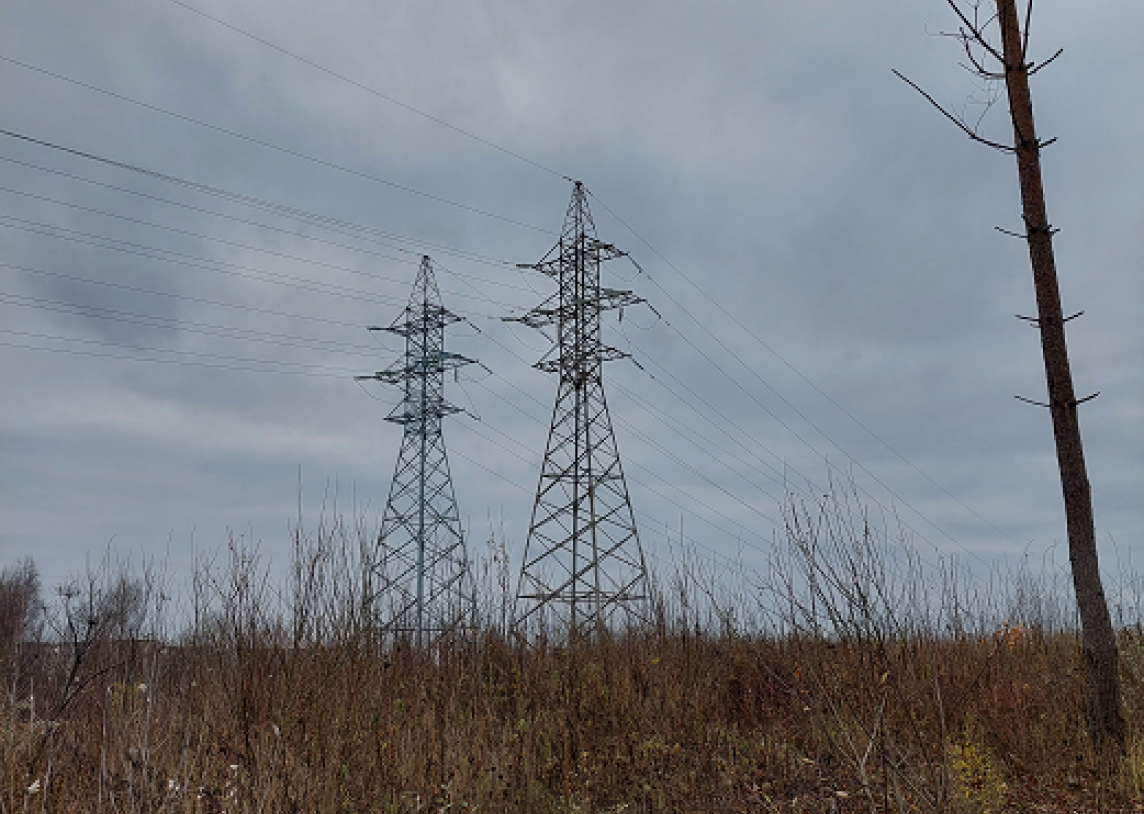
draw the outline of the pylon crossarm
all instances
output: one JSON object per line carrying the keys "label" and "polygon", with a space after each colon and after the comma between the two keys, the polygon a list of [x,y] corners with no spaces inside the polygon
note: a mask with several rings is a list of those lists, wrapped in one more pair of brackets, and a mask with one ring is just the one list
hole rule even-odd
{"label": "pylon crossarm", "polygon": [[385,420],[395,423],[414,426],[413,432],[417,432],[415,428],[423,423],[429,417],[439,418],[443,416],[465,411],[464,409],[443,401],[440,401],[432,407],[432,411],[417,411],[409,412],[404,404],[396,406]]}
{"label": "pylon crossarm", "polygon": [[561,312],[560,306],[549,306],[547,302],[534,308],[520,316],[503,318],[503,321],[514,322],[519,322],[535,329],[540,329],[555,324],[559,319]]}
{"label": "pylon crossarm", "polygon": [[377,380],[389,384],[395,384],[403,382],[406,372],[404,368],[390,368],[382,371],[378,371],[372,375],[360,376],[354,377],[359,380],[370,379]]}
{"label": "pylon crossarm", "polygon": [[629,307],[647,302],[645,298],[640,297],[630,290],[610,289],[600,289],[599,294],[601,301],[601,310],[608,310],[623,307]]}

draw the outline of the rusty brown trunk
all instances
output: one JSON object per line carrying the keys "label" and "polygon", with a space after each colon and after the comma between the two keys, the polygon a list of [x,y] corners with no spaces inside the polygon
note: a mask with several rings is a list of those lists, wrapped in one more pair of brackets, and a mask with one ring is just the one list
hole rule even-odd
{"label": "rusty brown trunk", "polygon": [[996,0],[1002,37],[1008,100],[1013,124],[1024,220],[1033,274],[1051,417],[1064,499],[1070,562],[1082,629],[1082,645],[1089,690],[1090,731],[1099,750],[1124,748],[1125,728],[1121,702],[1118,649],[1099,570],[1092,501],[1079,424],[1078,409],[1070,367],[1052,243],[1052,231],[1047,217],[1040,161],[1040,147],[1035,130],[1029,82],[1029,72],[1015,0]]}

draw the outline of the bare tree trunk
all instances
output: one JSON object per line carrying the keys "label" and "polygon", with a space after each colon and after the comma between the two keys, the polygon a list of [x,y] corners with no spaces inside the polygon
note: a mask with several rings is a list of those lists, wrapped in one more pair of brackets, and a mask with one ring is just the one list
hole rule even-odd
{"label": "bare tree trunk", "polygon": [[1099,571],[1090,486],[1088,481],[1069,360],[1052,243],[1052,231],[1047,218],[1040,164],[1040,143],[1036,137],[1029,83],[1029,69],[1015,0],[996,0],[1003,46],[1005,78],[1015,137],[1024,220],[1034,279],[1050,409],[1064,498],[1071,567],[1082,627],[1083,650],[1089,687],[1091,732],[1099,749],[1124,747],[1125,726],[1121,705],[1118,650]]}

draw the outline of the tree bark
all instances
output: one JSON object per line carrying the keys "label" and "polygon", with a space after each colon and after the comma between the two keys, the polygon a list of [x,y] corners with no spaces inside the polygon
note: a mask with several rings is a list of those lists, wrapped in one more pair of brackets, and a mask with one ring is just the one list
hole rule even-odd
{"label": "tree bark", "polygon": [[1071,568],[1082,628],[1082,645],[1089,689],[1090,732],[1100,752],[1109,747],[1124,749],[1125,727],[1121,703],[1118,648],[1100,576],[1091,495],[1081,439],[1076,399],[1070,368],[1052,242],[1052,231],[1047,217],[1040,163],[1040,145],[1035,132],[1027,62],[1015,0],[996,0],[1002,39],[1005,76],[1009,106],[1013,124],[1024,220],[1035,286],[1048,396],[1064,500]]}

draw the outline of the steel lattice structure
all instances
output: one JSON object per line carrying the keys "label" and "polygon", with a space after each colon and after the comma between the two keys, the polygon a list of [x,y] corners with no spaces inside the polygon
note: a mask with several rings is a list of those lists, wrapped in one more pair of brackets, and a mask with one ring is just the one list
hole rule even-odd
{"label": "steel lattice structure", "polygon": [[594,635],[630,613],[639,619],[647,592],[646,568],[604,393],[602,364],[627,355],[601,342],[601,313],[644,301],[629,291],[600,287],[600,262],[626,255],[622,251],[597,239],[583,184],[576,181],[558,244],[538,263],[521,265],[543,272],[558,281],[558,293],[516,320],[535,328],[555,327],[554,348],[534,367],[559,376],[557,396],[516,595],[515,625],[524,631],[542,624],[573,636]]}
{"label": "steel lattice structure", "polygon": [[444,350],[445,326],[463,319],[442,306],[431,259],[424,255],[409,302],[402,316],[389,327],[370,327],[405,337],[405,359],[389,368],[357,379],[373,379],[403,387],[403,400],[385,419],[404,426],[403,438],[375,551],[366,564],[366,599],[376,624],[387,634],[410,637],[423,646],[441,634],[470,625],[475,597],[464,538],[461,528],[442,430],[442,417],[461,410],[444,399],[445,372],[475,361]]}

